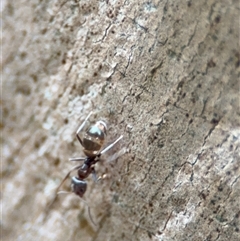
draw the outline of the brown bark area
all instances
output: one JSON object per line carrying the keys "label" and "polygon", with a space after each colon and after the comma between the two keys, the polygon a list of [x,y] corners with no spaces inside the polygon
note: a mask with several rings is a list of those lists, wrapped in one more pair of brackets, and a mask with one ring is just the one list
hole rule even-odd
{"label": "brown bark area", "polygon": [[[65,1],[2,1],[3,27],[2,90],[2,146],[1,191],[2,213],[1,229],[2,240],[92,240],[96,241],[109,240],[220,240],[239,240],[240,167],[239,146],[240,133],[239,84],[239,5],[237,1],[180,1],[172,3],[167,1]],[[105,161],[96,166],[99,175],[107,173],[109,177],[96,184],[88,178],[88,189],[84,198],[90,206],[97,227],[90,222],[85,203],[73,195],[59,196],[56,202],[49,208],[56,187],[73,164],[66,161],[71,157],[84,155],[73,133],[90,111],[94,112],[91,123],[101,118],[108,122],[109,130],[108,143],[123,134],[125,139],[105,156]],[[107,162],[113,154],[128,148],[127,153],[119,157],[117,161]],[[69,191],[69,180],[61,189]]]}

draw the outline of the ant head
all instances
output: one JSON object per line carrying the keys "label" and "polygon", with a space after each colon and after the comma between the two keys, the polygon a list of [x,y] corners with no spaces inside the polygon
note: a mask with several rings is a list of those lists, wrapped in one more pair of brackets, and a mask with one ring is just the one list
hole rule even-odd
{"label": "ant head", "polygon": [[85,193],[87,188],[87,184],[86,181],[81,180],[76,177],[72,177],[71,186],[73,192],[77,195],[82,198],[84,194]]}

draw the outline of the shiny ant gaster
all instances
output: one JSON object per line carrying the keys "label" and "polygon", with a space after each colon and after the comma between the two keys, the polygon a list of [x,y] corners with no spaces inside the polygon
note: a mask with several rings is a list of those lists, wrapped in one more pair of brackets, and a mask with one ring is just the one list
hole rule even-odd
{"label": "shiny ant gaster", "polygon": [[85,125],[90,116],[91,116],[92,112],[91,112],[80,126],[76,132],[76,136],[78,140],[84,149],[82,150],[87,157],[83,157],[71,158],[68,160],[73,161],[83,161],[84,163],[80,165],[76,166],[70,170],[57,188],[57,192],[62,185],[74,170],[78,170],[78,177],[72,177],[71,186],[72,190],[75,194],[82,198],[87,188],[87,182],[83,179],[85,179],[92,173],[95,181],[98,181],[94,167],[94,166],[100,159],[101,155],[108,151],[111,148],[120,140],[122,139],[122,135],[115,141],[109,145],[101,151],[100,151],[104,143],[105,138],[107,130],[107,126],[103,121],[99,121],[94,125],[89,128],[85,133],[82,140],[79,135],[79,134]]}

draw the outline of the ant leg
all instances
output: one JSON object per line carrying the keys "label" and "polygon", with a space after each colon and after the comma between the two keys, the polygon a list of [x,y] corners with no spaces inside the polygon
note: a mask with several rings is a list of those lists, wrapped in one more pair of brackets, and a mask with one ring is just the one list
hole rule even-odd
{"label": "ant leg", "polygon": [[98,181],[103,179],[107,177],[106,176],[108,175],[104,174],[98,177],[97,175],[94,167],[92,167],[91,171],[92,173],[94,182],[96,182],[97,184]]}
{"label": "ant leg", "polygon": [[57,188],[56,191],[55,196],[48,206],[47,209],[48,210],[50,210],[51,207],[57,199],[58,194],[61,194],[66,192],[62,192],[60,191],[59,193],[59,190],[63,183],[64,183],[71,173],[72,172],[75,170],[77,170],[83,165],[79,165],[74,167],[67,173],[67,174],[64,178],[60,184]]}
{"label": "ant leg", "polygon": [[56,193],[58,193],[58,191],[62,185],[64,183],[71,173],[72,172],[75,170],[77,170],[83,165],[79,165],[74,167],[73,167],[67,174],[60,184],[56,190]]}
{"label": "ant leg", "polygon": [[76,132],[76,136],[81,145],[82,145],[82,141],[78,134],[79,134],[81,130],[82,130],[90,116],[91,116],[92,112],[90,112],[86,118],[80,126]]}
{"label": "ant leg", "polygon": [[99,153],[101,155],[106,152],[116,144],[117,142],[123,138],[122,134],[117,140],[108,146]]}
{"label": "ant leg", "polygon": [[114,161],[127,152],[128,152],[128,149],[125,147],[121,149],[121,150],[114,154],[110,157],[108,157],[107,162],[109,163],[113,161]]}
{"label": "ant leg", "polygon": [[97,182],[99,178],[97,177],[96,172],[94,167],[91,168],[91,174],[92,172],[94,182]]}
{"label": "ant leg", "polygon": [[85,161],[86,159],[86,157],[78,157],[74,158],[69,158],[69,161]]}
{"label": "ant leg", "polygon": [[76,134],[80,134],[79,133],[82,129],[91,115],[93,113],[91,112],[90,112],[84,121],[78,129],[76,133]]}

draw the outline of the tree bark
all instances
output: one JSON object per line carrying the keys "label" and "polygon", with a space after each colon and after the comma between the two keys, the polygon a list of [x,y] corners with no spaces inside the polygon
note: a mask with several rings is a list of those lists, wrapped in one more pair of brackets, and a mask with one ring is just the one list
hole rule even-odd
{"label": "tree bark", "polygon": [[[1,171],[2,181],[1,195],[2,205],[2,240],[82,240],[102,241],[107,240],[178,240],[219,240],[240,240],[239,220],[240,212],[240,164],[239,149],[240,143],[239,72],[239,1],[120,1],[27,1],[2,1],[3,30],[2,87],[2,153],[3,159]],[[98,176],[106,174],[106,178],[96,183],[88,178],[88,188],[84,198],[87,204],[75,195],[58,195],[57,200],[52,204],[56,188],[73,165],[67,158],[84,155],[75,135],[75,131],[90,112],[94,111],[88,125],[100,119],[107,121],[109,129],[106,145],[121,135],[125,138],[108,152],[96,167]],[[70,177],[60,190],[70,191]],[[90,220],[87,206],[89,206],[95,225]]]}

